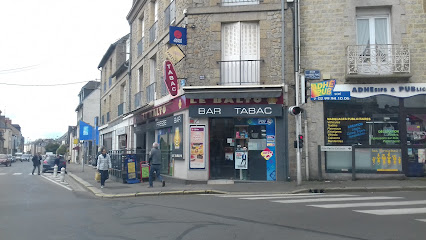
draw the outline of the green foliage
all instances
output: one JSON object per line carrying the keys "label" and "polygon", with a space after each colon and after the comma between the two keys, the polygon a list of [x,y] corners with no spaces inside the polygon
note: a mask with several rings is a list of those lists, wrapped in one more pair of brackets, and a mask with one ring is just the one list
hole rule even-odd
{"label": "green foliage", "polygon": [[67,153],[68,147],[65,145],[61,145],[57,150],[57,151],[56,153],[61,155],[65,155],[66,151]]}
{"label": "green foliage", "polygon": [[59,147],[60,145],[57,143],[48,143],[45,147],[46,152],[51,152],[55,153]]}

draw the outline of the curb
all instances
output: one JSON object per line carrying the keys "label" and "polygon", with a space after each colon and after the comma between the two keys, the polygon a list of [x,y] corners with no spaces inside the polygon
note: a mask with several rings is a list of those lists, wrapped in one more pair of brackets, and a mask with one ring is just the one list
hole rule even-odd
{"label": "curb", "polygon": [[68,172],[68,176],[72,178],[92,193],[97,197],[106,198],[113,198],[136,197],[150,196],[171,195],[178,195],[201,194],[228,194],[228,192],[219,191],[213,190],[183,190],[173,191],[145,192],[130,193],[114,194],[106,194],[86,181],[70,172]]}
{"label": "curb", "polygon": [[392,186],[388,187],[344,187],[326,188],[322,188],[300,189],[289,192],[293,194],[302,193],[309,193],[310,190],[317,190],[319,193],[319,190],[323,190],[325,192],[385,192],[406,191],[426,191],[426,186],[410,186],[406,187],[400,186]]}

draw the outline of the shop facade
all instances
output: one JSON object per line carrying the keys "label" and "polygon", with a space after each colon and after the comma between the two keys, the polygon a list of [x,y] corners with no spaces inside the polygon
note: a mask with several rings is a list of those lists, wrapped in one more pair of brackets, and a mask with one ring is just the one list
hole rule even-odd
{"label": "shop facade", "polygon": [[189,170],[205,171],[207,179],[253,180],[270,181],[276,181],[279,174],[283,179],[286,174],[284,159],[284,144],[283,99],[282,95],[278,97],[260,98],[191,98],[187,99],[189,114]]}
{"label": "shop facade", "polygon": [[[313,99],[323,101],[324,111],[325,172],[329,174],[351,172],[353,167],[352,158],[354,156],[356,172],[370,174],[399,174],[411,177],[425,176],[426,166],[426,83],[389,83],[387,84],[349,84],[335,85],[333,92],[344,93],[350,98],[337,100],[328,96]],[[352,148],[356,153],[352,155]]]}

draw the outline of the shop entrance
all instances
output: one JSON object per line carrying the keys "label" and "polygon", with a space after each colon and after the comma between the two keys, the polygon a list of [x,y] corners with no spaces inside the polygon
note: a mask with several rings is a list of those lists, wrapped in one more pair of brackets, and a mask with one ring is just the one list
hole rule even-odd
{"label": "shop entrance", "polygon": [[210,179],[231,179],[235,178],[234,163],[233,159],[225,158],[225,153],[229,152],[233,154],[233,147],[227,148],[227,144],[229,147],[227,140],[233,138],[234,130],[234,123],[233,118],[218,118],[214,119],[210,119],[210,150]]}
{"label": "shop entrance", "polygon": [[425,176],[426,166],[426,111],[414,112],[409,111],[406,115],[406,145],[405,154],[407,166],[406,175],[410,177],[418,177]]}
{"label": "shop entrance", "polygon": [[173,174],[173,168],[171,154],[172,150],[173,138],[174,135],[171,132],[172,128],[165,128],[159,130],[158,141],[161,152],[161,158],[162,162],[161,167],[161,174],[164,174],[172,176]]}

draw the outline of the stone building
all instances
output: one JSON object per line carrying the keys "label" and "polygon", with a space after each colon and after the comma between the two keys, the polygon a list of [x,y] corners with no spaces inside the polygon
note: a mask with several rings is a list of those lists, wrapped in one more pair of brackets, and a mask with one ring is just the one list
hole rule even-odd
{"label": "stone building", "polygon": [[[308,149],[307,155],[303,155],[303,168],[311,179],[326,178],[352,178],[352,168],[356,169],[356,178],[372,178],[414,176],[424,176],[426,143],[426,0],[360,0],[328,1],[326,5],[320,1],[304,0],[300,3],[301,53],[301,73],[305,73],[307,91],[307,102],[304,106],[305,132],[307,133],[304,150]],[[352,163],[352,151],[354,151],[354,160]]]}
{"label": "stone building", "polygon": [[[281,181],[290,177],[289,162],[293,161],[296,152],[289,145],[287,106],[294,104],[293,27],[293,15],[290,9],[294,4],[282,6],[281,1],[275,0],[258,1],[254,0],[171,1],[161,0],[152,1],[135,0],[127,18],[130,25],[130,64],[127,84],[128,98],[126,111],[120,121],[127,120],[128,127],[120,130],[127,139],[127,146],[140,154],[140,160],[144,161],[153,142],[159,142],[162,153],[162,170],[163,174],[186,180],[207,180],[224,179]],[[106,111],[105,107],[116,94],[109,95],[104,89],[101,101],[103,117]],[[283,32],[282,12],[284,12],[285,27]],[[104,145],[110,140],[104,135]],[[111,134],[113,143],[118,137]],[[118,149],[116,144],[112,144],[112,149]]]}

